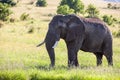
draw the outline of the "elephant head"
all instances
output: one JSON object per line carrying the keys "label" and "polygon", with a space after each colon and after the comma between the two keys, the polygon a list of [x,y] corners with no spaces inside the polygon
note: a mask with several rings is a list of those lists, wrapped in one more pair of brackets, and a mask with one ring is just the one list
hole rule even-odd
{"label": "elephant head", "polygon": [[[46,44],[46,48],[48,52],[51,62],[51,65],[49,66],[54,66],[55,64],[55,59],[54,48],[57,46],[58,42],[60,39],[61,38],[68,42],[69,41],[71,41],[75,39],[76,37],[76,35],[78,35],[80,32],[76,30],[80,28],[75,27],[79,25],[79,20],[80,20],[77,16],[73,15],[65,15],[67,16],[63,15],[57,15],[55,16],[54,16],[49,24],[49,26],[47,34],[45,39],[42,43],[37,46],[38,47],[42,45],[44,43]],[[76,34],[77,32],[78,34]]]}

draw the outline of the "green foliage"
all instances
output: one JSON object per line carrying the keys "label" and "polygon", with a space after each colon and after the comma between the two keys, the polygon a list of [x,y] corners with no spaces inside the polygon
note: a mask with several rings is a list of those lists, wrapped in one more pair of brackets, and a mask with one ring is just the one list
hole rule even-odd
{"label": "green foliage", "polygon": [[103,21],[107,23],[108,25],[112,25],[114,21],[114,17],[113,19],[112,14],[111,16],[105,15],[103,17]]}
{"label": "green foliage", "polygon": [[12,14],[12,13],[9,8],[9,5],[0,3],[0,20],[5,21],[9,19],[9,15]]}
{"label": "green foliage", "polygon": [[120,37],[120,30],[113,32],[113,35],[116,37]]}
{"label": "green foliage", "polygon": [[36,6],[40,6],[43,7],[47,6],[47,4],[46,0],[37,0],[36,5]]}
{"label": "green foliage", "polygon": [[93,5],[92,4],[88,5],[88,8],[86,10],[87,14],[88,12],[88,17],[98,17],[99,13],[99,10]]}
{"label": "green foliage", "polygon": [[29,14],[25,13],[23,13],[22,15],[21,13],[20,20],[22,20],[23,21],[28,19],[29,18]]}
{"label": "green foliage", "polygon": [[69,8],[69,6],[67,5],[62,5],[64,6],[59,6],[57,10],[57,14],[64,14],[65,15],[74,13],[74,10]]}
{"label": "green foliage", "polygon": [[15,6],[17,4],[12,0],[0,0],[1,3],[5,3],[11,5],[11,6]]}
{"label": "green foliage", "polygon": [[62,0],[60,4],[60,6],[67,5],[69,6],[69,8],[74,10],[74,13],[83,13],[84,11],[84,4],[80,1],[82,0]]}

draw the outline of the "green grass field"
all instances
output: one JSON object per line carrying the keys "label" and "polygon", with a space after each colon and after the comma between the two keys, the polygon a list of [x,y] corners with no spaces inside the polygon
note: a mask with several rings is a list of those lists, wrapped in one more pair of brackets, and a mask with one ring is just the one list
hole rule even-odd
{"label": "green grass field", "polygon": [[[71,68],[68,68],[67,63],[67,53],[66,46],[63,40],[60,40],[59,44],[58,45],[55,49],[56,54],[56,64],[54,68],[49,68],[49,64],[50,62],[49,57],[44,45],[38,48],[37,49],[36,45],[44,40],[48,27],[49,26],[47,26],[51,18],[52,17],[45,16],[51,13],[47,11],[45,15],[42,15],[45,13],[40,13],[40,18],[39,20],[38,17],[39,15],[35,15],[35,20],[31,19],[26,21],[19,21],[19,20],[13,23],[5,22],[3,27],[1,28],[0,29],[0,80],[120,80],[120,38],[113,38],[113,49],[114,53],[113,57],[114,65],[113,67],[109,67],[107,66],[107,62],[105,57],[103,57],[103,65],[98,67],[96,65],[96,58],[92,53],[88,53],[81,51],[79,51],[78,56],[80,67],[76,68],[75,67]],[[53,2],[53,3],[48,0],[47,1],[51,4],[48,6],[52,6],[52,8],[54,14],[56,8],[54,8],[56,2]],[[32,14],[39,14],[39,12],[34,12],[32,7],[31,11],[29,11],[32,16],[34,15]],[[17,12],[17,8],[19,8],[22,3],[22,1],[17,7],[15,7],[12,8],[13,10]],[[32,26],[34,28],[32,33],[28,33]],[[30,4],[29,6],[28,4],[27,7],[31,8]],[[17,17],[18,18],[16,13],[15,17]],[[39,9],[35,7],[35,9]],[[45,9],[49,9],[48,7]],[[18,16],[20,14],[19,12]],[[41,7],[40,10],[42,9]],[[53,0],[55,1],[57,0]]]}

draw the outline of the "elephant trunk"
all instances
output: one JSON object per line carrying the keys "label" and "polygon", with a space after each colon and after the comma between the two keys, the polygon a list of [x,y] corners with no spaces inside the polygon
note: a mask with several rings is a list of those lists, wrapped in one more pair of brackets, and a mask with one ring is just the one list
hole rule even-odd
{"label": "elephant trunk", "polygon": [[45,44],[49,57],[51,62],[50,66],[53,67],[55,64],[55,54],[54,49],[57,45],[59,40],[60,40],[60,35],[58,33],[54,33],[54,32],[49,30],[46,36],[45,40]]}
{"label": "elephant trunk", "polygon": [[44,41],[37,45],[36,47],[38,47],[44,44],[45,43],[45,39]]}
{"label": "elephant trunk", "polygon": [[50,67],[54,67],[55,63],[55,56],[54,49],[53,48],[49,48],[46,42],[46,48],[50,59],[51,65],[50,63]]}

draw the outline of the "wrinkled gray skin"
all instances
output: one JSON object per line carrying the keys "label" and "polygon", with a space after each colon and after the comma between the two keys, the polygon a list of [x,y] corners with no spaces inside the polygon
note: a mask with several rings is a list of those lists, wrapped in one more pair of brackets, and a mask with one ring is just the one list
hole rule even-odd
{"label": "wrinkled gray skin", "polygon": [[68,66],[79,66],[78,60],[77,58],[77,54],[79,50],[81,50],[87,52],[91,52],[95,54],[97,60],[97,64],[98,66],[102,64],[102,59],[103,55],[105,56],[108,62],[108,65],[113,65],[112,54],[113,56],[112,47],[112,36],[109,30],[105,24],[100,20],[96,18],[90,18],[86,19],[79,17],[75,15],[65,15],[67,16],[61,15],[57,15],[53,17],[53,18],[49,24],[49,28],[45,39],[43,43],[42,43],[37,46],[41,46],[44,42],[45,43],[51,62],[50,66],[52,66],[52,68],[55,64],[55,56],[54,49],[57,44],[56,41],[59,41],[61,37],[65,42],[67,46],[68,54]]}

